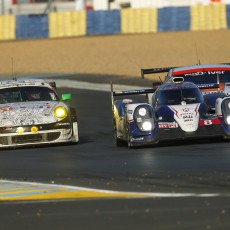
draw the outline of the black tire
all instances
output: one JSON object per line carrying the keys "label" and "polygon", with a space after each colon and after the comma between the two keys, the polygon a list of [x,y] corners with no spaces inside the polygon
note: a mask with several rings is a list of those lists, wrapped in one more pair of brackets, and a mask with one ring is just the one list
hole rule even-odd
{"label": "black tire", "polygon": [[134,147],[130,140],[130,132],[128,127],[127,129],[127,144],[129,148],[133,148]]}
{"label": "black tire", "polygon": [[117,147],[120,147],[124,146],[124,141],[119,139],[117,136],[117,132],[115,120],[114,122],[113,125],[114,123],[113,128],[113,133],[115,144]]}
{"label": "black tire", "polygon": [[78,126],[77,122],[73,122],[72,127],[72,133],[73,131],[72,140],[73,145],[74,144],[78,144],[79,142],[78,130]]}

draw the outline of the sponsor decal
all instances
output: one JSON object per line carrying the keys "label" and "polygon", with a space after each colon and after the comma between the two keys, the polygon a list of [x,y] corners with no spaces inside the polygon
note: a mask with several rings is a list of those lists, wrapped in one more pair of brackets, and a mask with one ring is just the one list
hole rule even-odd
{"label": "sponsor decal", "polygon": [[221,122],[219,118],[212,118],[214,119],[200,120],[200,126],[204,126],[215,125],[221,124]]}
{"label": "sponsor decal", "polygon": [[183,108],[183,110],[182,108],[183,112],[187,113],[187,111],[188,113],[190,109],[188,108]]}
{"label": "sponsor decal", "polygon": [[196,76],[208,74],[209,75],[223,74],[226,72],[224,71],[202,71],[200,72],[188,73],[184,74],[185,78],[187,76]]}
{"label": "sponsor decal", "polygon": [[131,138],[131,141],[134,142],[143,142],[144,141],[144,137],[140,137],[138,138]]}
{"label": "sponsor decal", "polygon": [[186,122],[190,122],[194,121],[194,117],[192,113],[188,113],[186,114],[181,114],[181,116],[185,123]]}
{"label": "sponsor decal", "polygon": [[66,126],[70,125],[70,123],[58,123],[54,126]]}
{"label": "sponsor decal", "polygon": [[178,128],[178,124],[175,122],[159,122],[158,125],[159,128],[162,129],[163,129]]}
{"label": "sponsor decal", "polygon": [[207,88],[218,87],[218,84],[197,84],[198,87],[202,89],[203,88]]}
{"label": "sponsor decal", "polygon": [[133,114],[133,110],[128,110],[128,114]]}
{"label": "sponsor decal", "polygon": [[11,107],[4,107],[0,108],[1,113],[2,112],[5,112],[13,110],[13,108]]}

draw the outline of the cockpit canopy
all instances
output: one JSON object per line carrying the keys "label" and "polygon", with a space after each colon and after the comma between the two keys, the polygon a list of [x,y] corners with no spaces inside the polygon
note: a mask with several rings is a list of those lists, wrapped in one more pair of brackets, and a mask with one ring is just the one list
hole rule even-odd
{"label": "cockpit canopy", "polygon": [[182,88],[176,87],[178,88],[172,88],[164,90],[157,90],[154,96],[153,103],[156,105],[154,106],[169,105],[181,105],[182,103],[191,104],[197,103],[201,103],[204,101],[203,96],[199,89],[197,88]]}

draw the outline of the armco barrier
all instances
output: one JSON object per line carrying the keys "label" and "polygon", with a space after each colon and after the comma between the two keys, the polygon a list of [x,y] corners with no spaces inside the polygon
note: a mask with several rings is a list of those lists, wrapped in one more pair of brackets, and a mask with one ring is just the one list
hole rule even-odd
{"label": "armco barrier", "polygon": [[117,34],[120,33],[120,11],[116,10],[111,10],[113,11],[87,11],[87,35],[113,34]]}
{"label": "armco barrier", "polygon": [[162,8],[158,9],[158,30],[159,32],[166,31],[186,31],[190,29],[190,7],[164,7],[166,8]]}
{"label": "armco barrier", "polygon": [[84,11],[80,11],[76,12],[70,12],[50,13],[49,16],[49,37],[51,38],[66,37],[78,36],[82,36],[86,35],[86,12]]}
{"label": "armco barrier", "polygon": [[0,41],[3,40],[10,40],[15,39],[15,16],[7,15],[5,16],[0,16]]}
{"label": "armco barrier", "polygon": [[205,6],[201,5],[197,6],[192,6],[191,9],[191,29],[192,31],[199,30],[213,30],[226,29],[227,27],[227,14],[226,5],[211,5]]}
{"label": "armco barrier", "polygon": [[17,16],[16,17],[16,38],[19,39],[39,38],[47,38],[48,36],[48,16],[46,15],[19,15]]}
{"label": "armco barrier", "polygon": [[134,33],[144,33],[157,32],[157,9],[153,8],[151,9],[122,9],[121,12],[121,33],[125,34]]}

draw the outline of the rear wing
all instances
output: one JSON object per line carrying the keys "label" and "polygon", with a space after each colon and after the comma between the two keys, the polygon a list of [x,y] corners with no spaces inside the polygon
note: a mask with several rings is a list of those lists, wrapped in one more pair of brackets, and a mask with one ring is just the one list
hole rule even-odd
{"label": "rear wing", "polygon": [[[157,68],[141,69],[141,78],[144,78],[144,75],[149,74],[164,73],[169,71],[170,69],[182,67],[183,66],[175,66],[173,67],[169,67]],[[225,65],[230,65],[230,63],[220,63],[218,64]]]}
{"label": "rear wing", "polygon": [[157,90],[152,88],[146,89],[129,90],[115,91],[114,92],[113,86],[113,82],[110,82],[111,90],[111,96],[112,108],[112,112],[114,108],[113,104],[114,106],[114,97],[120,96],[131,95],[146,95],[146,99],[148,96],[148,94],[152,94]]}
{"label": "rear wing", "polygon": [[145,69],[141,69],[141,78],[144,78],[144,75],[149,74],[163,73],[168,72],[170,69],[177,68],[179,67],[165,67],[163,68],[153,68]]}

